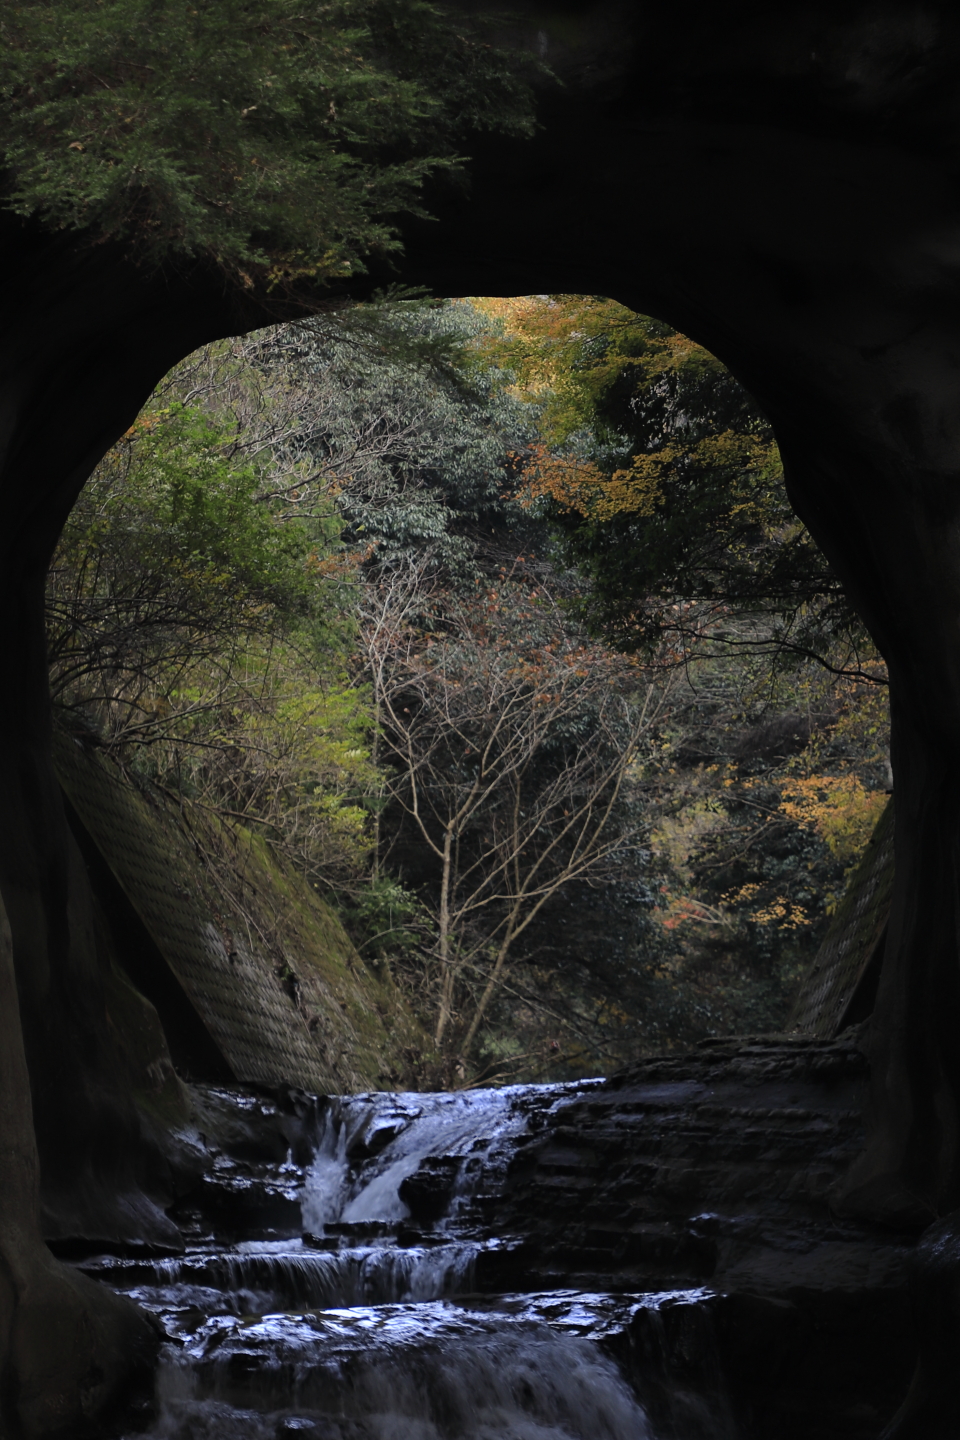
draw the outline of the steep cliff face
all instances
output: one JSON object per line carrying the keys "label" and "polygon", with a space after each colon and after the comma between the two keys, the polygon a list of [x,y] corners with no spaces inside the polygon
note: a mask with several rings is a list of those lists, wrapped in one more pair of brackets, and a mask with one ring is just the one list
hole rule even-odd
{"label": "steep cliff face", "polygon": [[128,1398],[137,1385],[147,1389],[160,1337],[157,1330],[134,1304],[101,1288],[54,1259],[40,1236],[40,1167],[35,1136],[29,1075],[19,1029],[10,927],[0,903],[0,1092],[4,1097],[0,1117],[0,1432],[5,1436],[68,1434],[82,1436]]}
{"label": "steep cliff face", "polygon": [[383,963],[364,964],[336,916],[311,885],[273,852],[268,842],[202,806],[133,781],[82,738],[59,733],[54,742],[55,766],[69,803],[69,815],[121,966],[159,1011],[178,1070],[197,1079],[230,1079],[330,1094],[398,1084],[426,1042]]}
{"label": "steep cliff face", "polygon": [[72,863],[89,884],[81,890],[91,950],[99,962],[90,977],[97,1022],[85,1039],[99,1042],[91,1077],[103,1096],[125,1096],[126,1107],[101,1101],[94,1130],[81,1110],[89,1091],[64,1113],[42,1093],[34,1105],[18,1026],[9,925],[0,911],[0,1083],[4,1100],[0,1129],[0,1352],[6,1357],[0,1378],[0,1433],[13,1436],[101,1434],[104,1420],[140,1386],[148,1394],[159,1334],[137,1307],[56,1260],[42,1240],[65,1256],[99,1246],[169,1254],[184,1249],[182,1232],[165,1210],[202,1183],[215,1158],[202,1136],[219,1122],[180,1077],[235,1080],[319,1092],[391,1085],[425,1041],[385,971],[366,968],[334,915],[303,881],[249,833],[133,785],[110,763],[61,734],[54,746],[72,828]]}
{"label": "steep cliff face", "polygon": [[894,834],[894,806],[891,798],[885,808],[833,914],[819,950],[803,980],[787,1028],[829,1039],[869,1017],[874,1006],[886,939],[895,873]]}

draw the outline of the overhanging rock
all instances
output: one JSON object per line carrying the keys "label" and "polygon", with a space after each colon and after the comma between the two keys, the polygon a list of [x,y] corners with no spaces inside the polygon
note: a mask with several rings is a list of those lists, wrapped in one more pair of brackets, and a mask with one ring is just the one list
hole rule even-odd
{"label": "overhanging rock", "polygon": [[[201,1022],[214,1070],[244,1082],[296,1086],[318,1094],[390,1087],[399,1080],[405,1057],[424,1043],[384,967],[366,967],[335,916],[300,875],[288,868],[263,840],[184,799],[172,799],[154,787],[136,787],[115,764],[82,740],[60,732],[54,740],[55,765],[81,844],[95,872],[98,858],[110,873],[94,884],[109,915],[128,903],[135,915],[117,948],[132,977],[158,1007],[176,1059],[177,1033]],[[122,893],[110,906],[110,876]]]}

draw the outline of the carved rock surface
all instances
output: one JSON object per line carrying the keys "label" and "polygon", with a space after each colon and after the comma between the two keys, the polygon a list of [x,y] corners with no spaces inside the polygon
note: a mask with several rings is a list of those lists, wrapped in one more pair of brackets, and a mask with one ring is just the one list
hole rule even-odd
{"label": "carved rock surface", "polygon": [[491,1172],[489,1190],[480,1181],[474,1206],[490,1230],[518,1246],[478,1256],[478,1282],[491,1288],[581,1286],[630,1292],[710,1290],[709,1300],[643,1311],[631,1334],[647,1377],[659,1365],[665,1394],[684,1377],[694,1390],[720,1384],[741,1429],[764,1440],[804,1440],[813,1436],[875,1439],[908,1389],[916,1352],[907,1291],[907,1266],[916,1236],[836,1217],[831,1208],[831,1193],[863,1140],[862,1110],[868,1064],[854,1042],[773,1038],[704,1044],[696,1054],[646,1061],[546,1114],[530,1113],[529,1134],[516,1142],[503,1179]]}

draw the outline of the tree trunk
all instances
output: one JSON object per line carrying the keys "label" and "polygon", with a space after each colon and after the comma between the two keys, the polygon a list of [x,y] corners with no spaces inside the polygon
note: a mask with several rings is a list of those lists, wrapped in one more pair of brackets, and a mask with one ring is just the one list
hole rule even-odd
{"label": "tree trunk", "polygon": [[461,1056],[464,1062],[468,1059],[470,1051],[489,1004],[499,985],[515,935],[511,925],[498,950],[495,962],[491,970],[484,990],[476,1006],[466,1033],[461,1043]]}
{"label": "tree trunk", "polygon": [[438,952],[441,970],[441,987],[440,1002],[434,1040],[436,1047],[440,1046],[453,1012],[455,976],[451,942],[451,888],[454,880],[453,869],[454,835],[452,827],[448,825],[444,833],[441,867],[441,888],[439,912]]}

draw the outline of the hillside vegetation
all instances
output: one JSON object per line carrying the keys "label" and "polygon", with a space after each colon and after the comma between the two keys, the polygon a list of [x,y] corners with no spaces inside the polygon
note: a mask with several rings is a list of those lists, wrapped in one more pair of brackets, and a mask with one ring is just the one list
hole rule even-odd
{"label": "hillside vegetation", "polygon": [[137,773],[259,833],[338,910],[365,959],[388,968],[430,1037],[414,1064],[422,1086],[553,1078],[611,1070],[631,1057],[717,1034],[776,1029],[785,1023],[800,974],[884,803],[888,779],[885,675],[824,560],[786,504],[772,431],[749,397],[712,356],[666,326],[594,296],[436,302],[393,297],[204,349],[172,372],[87,486],[63,536],[48,579],[50,683],[63,720]]}

